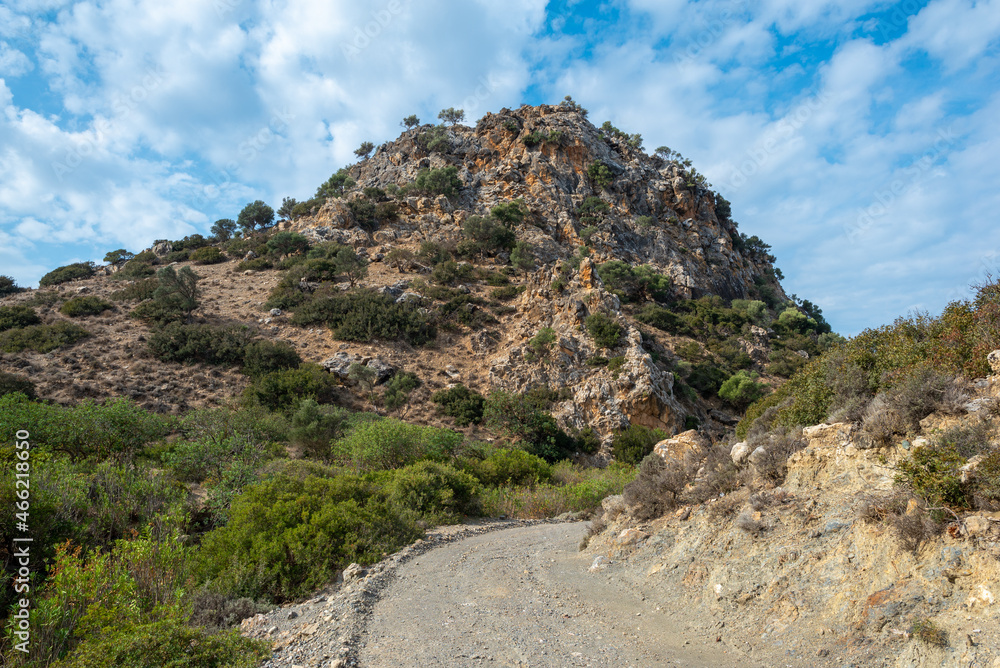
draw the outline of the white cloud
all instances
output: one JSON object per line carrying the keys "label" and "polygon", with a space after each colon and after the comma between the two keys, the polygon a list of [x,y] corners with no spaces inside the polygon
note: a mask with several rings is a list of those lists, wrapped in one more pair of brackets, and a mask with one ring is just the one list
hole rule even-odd
{"label": "white cloud", "polygon": [[0,76],[16,78],[25,74],[33,69],[33,65],[28,57],[23,53],[4,42],[0,42]]}

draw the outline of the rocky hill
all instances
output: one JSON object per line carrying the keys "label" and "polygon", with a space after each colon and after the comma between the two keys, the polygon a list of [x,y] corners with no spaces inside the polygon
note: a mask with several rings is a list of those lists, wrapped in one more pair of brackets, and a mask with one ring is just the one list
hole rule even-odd
{"label": "rocky hill", "polygon": [[[551,409],[562,427],[575,432],[591,427],[606,441],[632,423],[673,433],[697,424],[716,436],[735,421],[736,406],[718,400],[719,384],[741,368],[767,373],[774,332],[765,329],[785,308],[793,308],[778,283],[766,245],[738,233],[727,204],[684,159],[665,148],[648,157],[634,138],[608,125],[597,129],[576,105],[563,103],[489,113],[474,127],[415,126],[376,150],[373,156],[338,172],[307,202],[269,232],[300,232],[314,244],[344,243],[369,264],[359,286],[401,298],[420,300],[439,330],[431,345],[413,346],[393,339],[341,340],[322,328],[294,326],[288,309],[273,310],[273,291],[293,262],[283,257],[264,258],[266,235],[215,244],[224,250],[219,264],[196,263],[202,299],[190,322],[220,325],[245,323],[270,340],[290,342],[304,360],[338,368],[370,360],[415,373],[423,383],[406,408],[407,419],[431,423],[441,421],[429,399],[433,391],[461,383],[479,392],[547,387],[559,394]],[[46,323],[66,319],[57,308],[71,296],[120,297],[113,308],[83,319],[92,336],[74,345],[43,353],[26,350],[2,355],[0,370],[30,375],[42,397],[62,402],[125,395],[157,410],[174,411],[222,402],[246,388],[245,377],[222,365],[186,365],[151,357],[144,344],[150,330],[128,316],[135,299],[121,299],[121,263],[99,268],[93,276],[6,298],[4,304],[34,304]],[[746,317],[711,335],[729,345],[721,357],[701,331],[650,327],[636,320],[642,305],[691,304],[710,295],[723,299],[711,308],[728,311],[729,300],[764,300],[769,306],[759,328]],[[666,282],[657,297],[627,295],[628,286],[603,284],[600,273],[615,260]],[[161,242],[124,266],[126,274],[141,262],[187,266],[193,245],[183,242]],[[469,250],[471,221],[502,222],[517,243]],[[621,327],[615,341],[600,346],[584,324],[597,313]],[[460,260],[445,279],[431,273],[437,263]],[[369,403],[370,396],[347,384],[358,407]],[[815,349],[816,330],[807,330],[810,337],[790,347]],[[674,386],[687,380],[698,392]],[[450,318],[441,312],[459,307]]]}

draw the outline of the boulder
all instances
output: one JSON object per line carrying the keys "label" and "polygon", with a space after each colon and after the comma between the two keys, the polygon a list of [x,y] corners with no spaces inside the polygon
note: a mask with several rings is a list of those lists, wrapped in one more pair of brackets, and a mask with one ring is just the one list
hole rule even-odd
{"label": "boulder", "polygon": [[1000,350],[994,350],[987,355],[987,360],[994,374],[1000,374]]}
{"label": "boulder", "polygon": [[746,461],[752,451],[746,441],[735,443],[733,446],[730,453],[732,459],[735,465],[742,466]]}
{"label": "boulder", "polygon": [[366,366],[376,373],[376,384],[382,383],[389,379],[395,372],[395,368],[381,358],[373,358],[367,361]]}
{"label": "boulder", "polygon": [[747,458],[747,461],[752,465],[757,466],[766,458],[768,454],[766,450],[763,446],[759,446],[751,452]]}
{"label": "boulder", "polygon": [[352,363],[362,363],[363,358],[357,355],[353,355],[345,352],[339,352],[321,363],[321,366],[331,373],[344,378],[348,377],[348,370]]}
{"label": "boulder", "polygon": [[367,571],[357,563],[351,563],[343,572],[343,579],[345,583],[365,577],[367,575]]}
{"label": "boulder", "polygon": [[157,257],[162,257],[172,252],[173,248],[172,243],[168,241],[161,241],[161,242],[154,244],[151,249],[152,253]]}
{"label": "boulder", "polygon": [[682,460],[690,453],[700,454],[708,442],[697,430],[688,430],[678,435],[661,441],[656,444],[653,451],[665,460]]}

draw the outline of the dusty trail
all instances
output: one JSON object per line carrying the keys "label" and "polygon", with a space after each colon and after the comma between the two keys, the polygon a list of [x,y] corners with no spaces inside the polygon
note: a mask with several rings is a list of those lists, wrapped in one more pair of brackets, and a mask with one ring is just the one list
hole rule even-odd
{"label": "dusty trail", "polygon": [[756,665],[742,654],[703,635],[684,637],[684,620],[659,609],[628,584],[587,572],[591,558],[578,552],[577,545],[585,530],[584,523],[539,525],[498,531],[446,544],[399,566],[371,612],[358,655],[361,667],[441,666],[607,666],[643,668],[653,666],[747,667]]}

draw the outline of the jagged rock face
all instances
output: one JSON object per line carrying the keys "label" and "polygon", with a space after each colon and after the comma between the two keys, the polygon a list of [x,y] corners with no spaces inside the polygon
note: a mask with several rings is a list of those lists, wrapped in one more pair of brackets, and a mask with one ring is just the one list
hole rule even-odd
{"label": "jagged rock face", "polygon": [[[618,259],[634,264],[650,264],[671,277],[679,297],[717,294],[729,299],[749,296],[754,277],[765,274],[768,267],[734,249],[735,225],[717,217],[715,193],[688,180],[686,171],[676,163],[652,158],[618,138],[605,136],[578,112],[560,106],[542,105],[486,114],[474,128],[462,126],[447,128],[448,149],[429,152],[417,139],[428,127],[407,130],[397,140],[381,145],[373,157],[348,169],[358,186],[343,199],[330,199],[315,216],[299,219],[291,226],[319,238],[360,245],[459,240],[462,222],[470,215],[485,214],[495,205],[522,198],[531,214],[518,230],[518,237],[531,243],[541,261],[548,263],[570,256],[583,242],[578,233],[585,227],[597,227],[589,242],[597,262]],[[413,182],[421,169],[455,166],[464,187],[458,197],[408,197],[401,203],[399,219],[370,236],[356,227],[346,203],[366,187],[403,186]],[[610,208],[597,223],[581,222],[578,207],[590,196],[600,197]],[[614,174],[613,183],[601,189],[587,177],[587,168],[599,160]],[[523,139],[531,133],[563,133],[560,141],[527,146]]]}
{"label": "jagged rock face", "polygon": [[[560,269],[542,270],[531,276],[518,303],[515,324],[507,330],[501,352],[489,360],[489,378],[491,386],[520,393],[541,384],[556,389],[568,388],[573,397],[553,407],[553,415],[568,428],[582,429],[589,426],[606,436],[633,423],[675,432],[687,413],[673,395],[673,375],[656,364],[641,344],[641,333],[620,317],[619,299],[605,290],[590,260],[584,258],[579,269],[561,292],[552,288],[551,283],[560,273]],[[621,345],[612,352],[599,350],[583,327],[586,316],[599,312],[615,317],[624,330]],[[547,355],[539,359],[528,343],[542,327],[552,327],[556,339]],[[617,371],[587,366],[587,361],[600,354],[611,354],[625,358]]]}
{"label": "jagged rock face", "polygon": [[[607,137],[578,112],[561,106],[542,106],[488,113],[474,128],[459,125],[445,130],[448,147],[429,152],[419,138],[430,126],[405,131],[397,140],[381,145],[372,157],[347,169],[357,185],[340,199],[329,199],[316,214],[287,225],[316,241],[330,240],[387,254],[395,245],[414,249],[424,241],[452,244],[462,240],[462,224],[472,215],[487,215],[495,205],[521,199],[530,213],[516,228],[517,238],[530,243],[539,262],[517,304],[513,322],[499,331],[480,331],[469,336],[469,353],[482,357],[490,388],[521,392],[540,385],[568,390],[571,398],[552,407],[553,414],[568,429],[594,428],[608,442],[614,433],[632,423],[678,433],[688,412],[673,395],[673,374],[644,350],[641,333],[622,316],[619,299],[603,287],[595,267],[604,261],[621,260],[634,265],[646,264],[671,277],[676,297],[689,298],[714,293],[730,299],[751,297],[755,277],[768,275],[770,267],[734,249],[735,225],[716,214],[716,194],[692,180],[680,164],[651,157],[617,137]],[[405,196],[397,199],[398,217],[371,234],[357,227],[348,204],[367,187],[402,187],[415,181],[421,169],[455,168],[463,185],[457,197]],[[617,320],[625,332],[614,351],[599,350],[584,328],[584,318],[599,311]],[[542,360],[528,343],[542,327],[552,327],[556,340]],[[574,272],[560,270],[585,242],[580,233],[586,228],[591,255]],[[599,160],[613,173],[613,182],[601,188],[590,180],[587,169]],[[588,197],[599,197],[609,210],[582,221],[579,207]],[[528,147],[524,140],[531,132],[562,138]],[[617,359],[613,368],[587,365],[597,355]],[[569,278],[562,290],[553,288],[554,280]]]}

